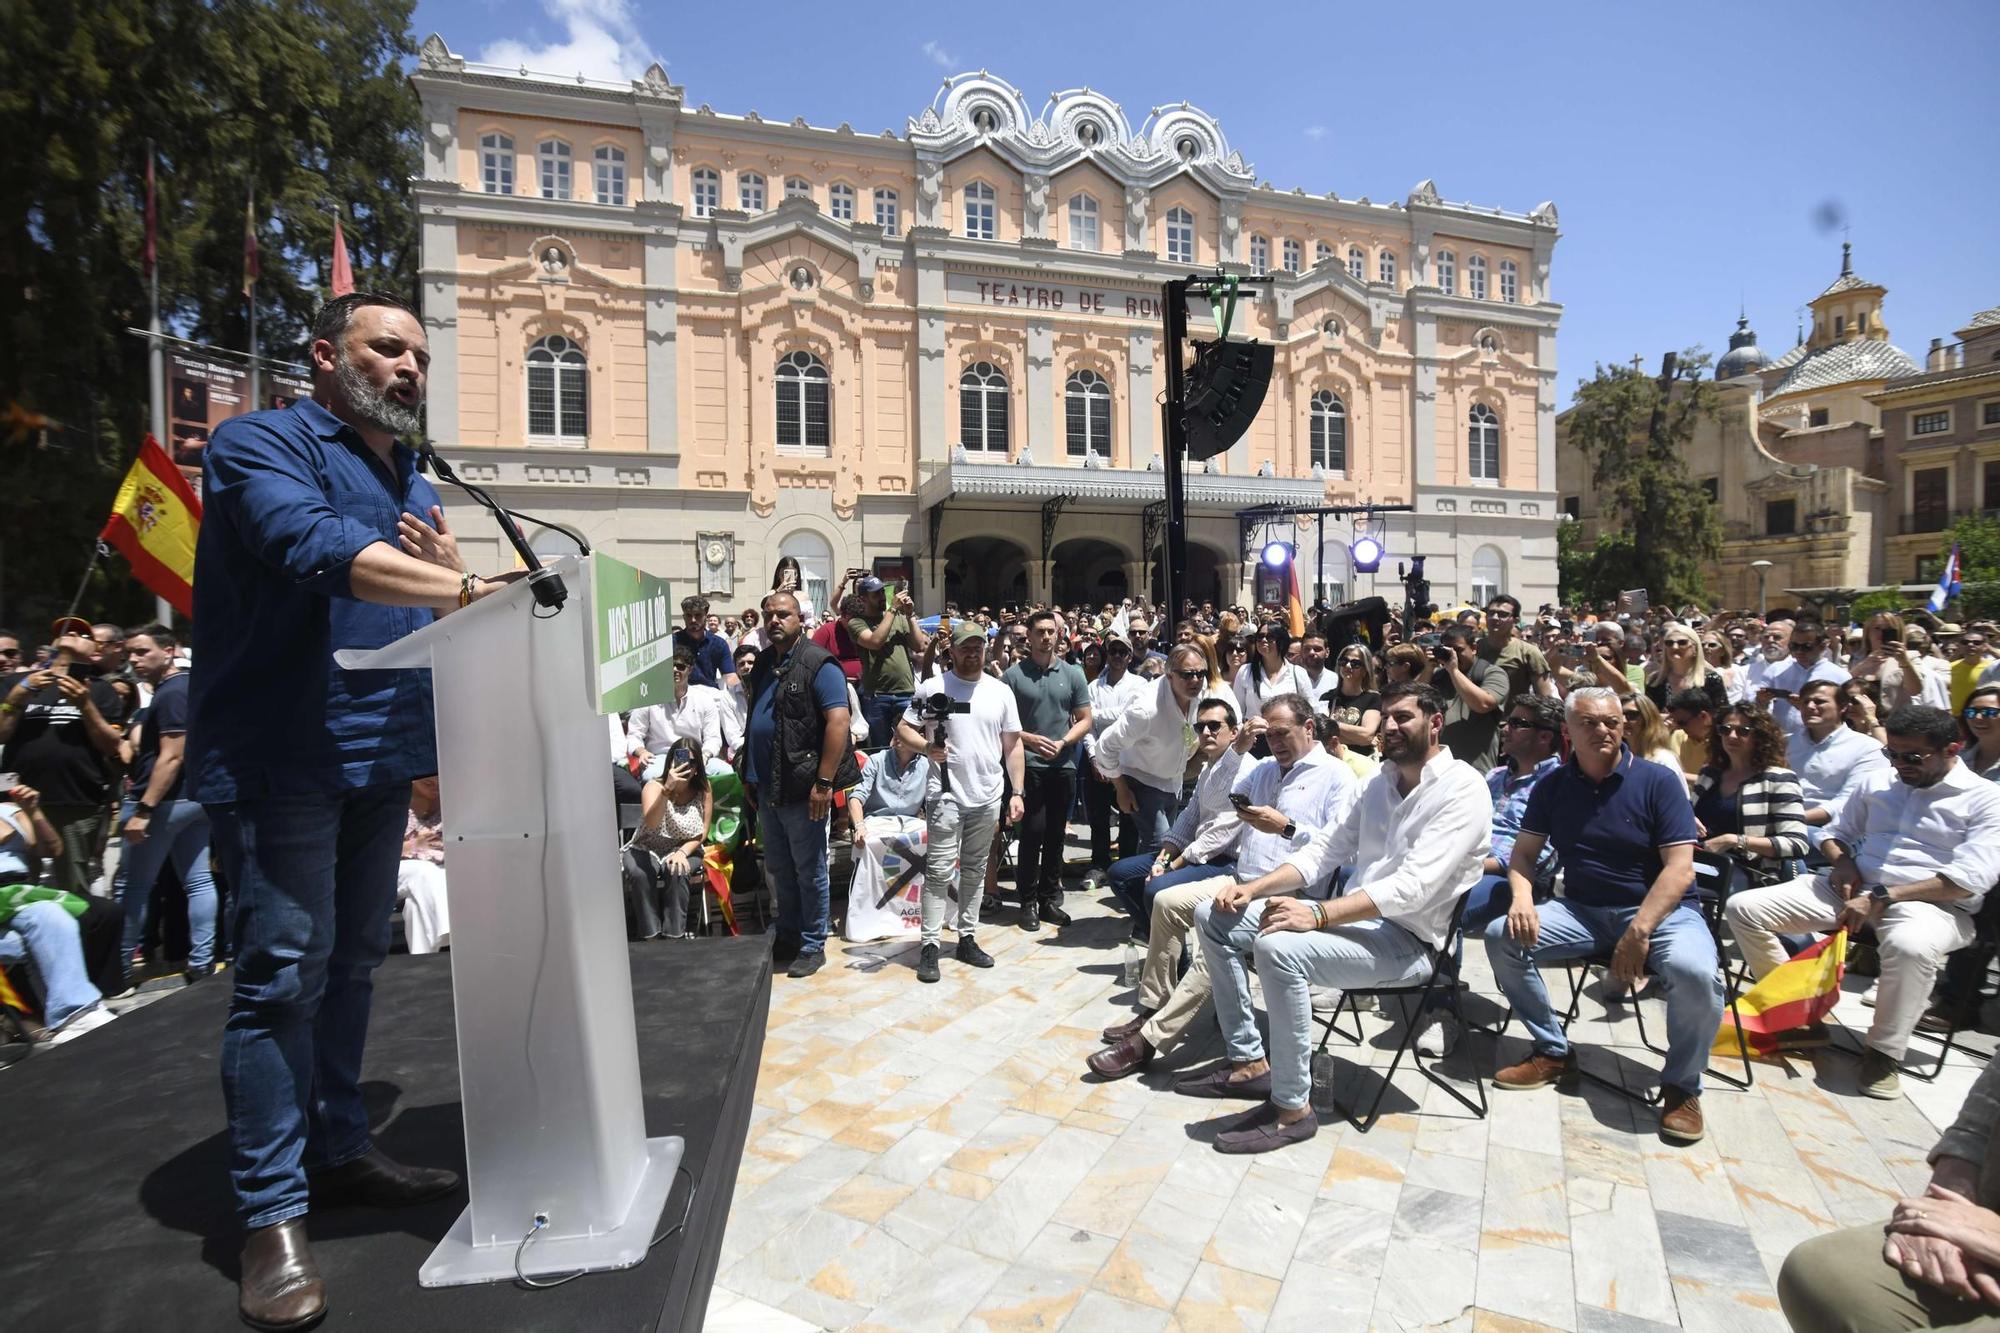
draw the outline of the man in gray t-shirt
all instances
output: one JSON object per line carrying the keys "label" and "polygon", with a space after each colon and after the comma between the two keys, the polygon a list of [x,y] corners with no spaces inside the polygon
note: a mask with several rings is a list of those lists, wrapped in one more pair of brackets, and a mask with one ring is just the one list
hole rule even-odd
{"label": "man in gray t-shirt", "polygon": [[1074,792],[1076,745],[1092,729],[1088,686],[1079,667],[1056,658],[1057,616],[1047,609],[1032,612],[1027,621],[1028,654],[1003,672],[1002,681],[1013,691],[1021,718],[1026,784],[1017,866],[1017,886],[1022,898],[1022,929],[1037,931],[1043,918],[1061,927],[1071,920],[1061,906],[1065,834]]}

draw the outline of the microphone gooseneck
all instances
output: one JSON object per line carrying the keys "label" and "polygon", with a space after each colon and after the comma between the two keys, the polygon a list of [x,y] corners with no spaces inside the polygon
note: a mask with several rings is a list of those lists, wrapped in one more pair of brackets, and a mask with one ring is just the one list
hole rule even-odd
{"label": "microphone gooseneck", "polygon": [[[418,446],[419,463],[442,479],[465,492],[494,516],[504,535],[529,572],[528,581],[536,603],[555,612],[567,601],[567,589],[559,573],[543,565],[506,509],[500,505],[481,487],[460,478],[428,439]],[[579,545],[588,550],[578,537]]]}

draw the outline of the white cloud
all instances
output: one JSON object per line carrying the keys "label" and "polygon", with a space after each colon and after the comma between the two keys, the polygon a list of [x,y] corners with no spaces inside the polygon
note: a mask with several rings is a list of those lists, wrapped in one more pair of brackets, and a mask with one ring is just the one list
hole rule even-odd
{"label": "white cloud", "polygon": [[940,67],[948,71],[955,71],[959,68],[957,58],[943,49],[940,43],[934,40],[925,41],[921,49],[923,54]]}
{"label": "white cloud", "polygon": [[1307,139],[1316,142],[1325,139],[1329,133],[1328,127],[1316,124],[1306,127],[1303,133]]}
{"label": "white cloud", "polygon": [[560,39],[540,43],[506,38],[489,43],[474,57],[477,61],[510,68],[524,67],[533,72],[568,76],[578,74],[591,78],[618,81],[639,78],[655,58],[639,33],[634,7],[630,0],[542,0],[542,8],[563,33]]}

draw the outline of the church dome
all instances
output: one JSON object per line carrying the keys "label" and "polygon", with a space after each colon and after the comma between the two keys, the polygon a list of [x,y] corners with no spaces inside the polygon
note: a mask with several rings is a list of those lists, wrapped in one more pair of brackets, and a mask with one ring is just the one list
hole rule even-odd
{"label": "church dome", "polygon": [[1920,367],[1901,349],[1885,341],[1867,338],[1831,344],[1810,350],[1792,366],[1771,392],[1772,397],[1800,391],[1826,388],[1852,382],[1879,381],[1920,373]]}
{"label": "church dome", "polygon": [[1748,327],[1747,315],[1740,315],[1736,330],[1729,338],[1729,349],[1716,364],[1713,377],[1718,381],[1754,374],[1770,365],[1770,358],[1758,347],[1756,334]]}

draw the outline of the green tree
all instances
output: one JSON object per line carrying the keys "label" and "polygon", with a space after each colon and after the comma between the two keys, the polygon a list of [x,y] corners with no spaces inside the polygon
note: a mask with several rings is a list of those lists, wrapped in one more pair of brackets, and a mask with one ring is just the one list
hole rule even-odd
{"label": "green tree", "polygon": [[1966,515],[1951,527],[1942,548],[1947,554],[1954,544],[1959,548],[1961,594],[1947,614],[1963,619],[2000,619],[2000,523],[1978,515]]}
{"label": "green tree", "polygon": [[[155,148],[161,305],[168,332],[237,349],[247,348],[248,307],[242,293],[246,204],[254,194],[262,273],[257,289],[261,350],[279,359],[300,359],[309,315],[324,298],[333,205],[344,204],[357,284],[415,297],[414,226],[406,184],[418,167],[418,104],[403,67],[416,48],[408,25],[414,0],[94,0],[84,5],[0,0],[0,225],[0,411],[15,405],[54,424],[0,438],[0,541],[0,620],[29,626],[69,603],[117,484],[150,424],[146,344],[126,331],[147,324],[148,293],[141,260],[147,143]],[[85,596],[86,613],[130,617],[151,601],[112,556]]]}
{"label": "green tree", "polygon": [[1568,423],[1568,440],[1589,461],[1601,503],[1603,533],[1592,548],[1590,585],[1603,590],[1646,589],[1654,605],[1701,601],[1707,594],[1704,564],[1720,553],[1721,529],[1711,500],[1688,475],[1683,452],[1700,422],[1715,415],[1718,403],[1713,383],[1704,376],[1710,359],[1697,348],[1681,353],[1665,397],[1657,379],[1634,367],[1598,365],[1594,377],[1580,383]]}

